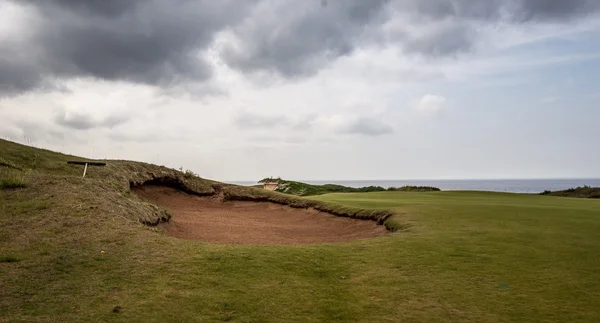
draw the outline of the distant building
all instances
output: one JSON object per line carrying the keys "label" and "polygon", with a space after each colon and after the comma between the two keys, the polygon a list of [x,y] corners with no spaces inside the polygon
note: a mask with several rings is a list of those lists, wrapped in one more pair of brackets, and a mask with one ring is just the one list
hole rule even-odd
{"label": "distant building", "polygon": [[279,186],[279,182],[263,182],[263,188],[267,190],[275,191]]}
{"label": "distant building", "polygon": [[274,191],[279,187],[281,179],[279,178],[275,178],[277,179],[270,177],[272,178],[266,178],[258,182],[261,184],[263,184],[263,188],[267,190]]}

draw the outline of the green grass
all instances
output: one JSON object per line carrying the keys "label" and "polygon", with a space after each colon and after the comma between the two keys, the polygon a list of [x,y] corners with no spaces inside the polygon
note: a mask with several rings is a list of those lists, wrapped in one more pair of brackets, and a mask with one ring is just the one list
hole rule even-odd
{"label": "green grass", "polygon": [[0,167],[0,190],[11,189],[23,188],[27,186],[26,180],[24,175],[21,171],[17,171],[13,169],[8,169],[4,168],[4,169]]}
{"label": "green grass", "polygon": [[401,187],[390,187],[386,190],[391,191],[395,191],[414,192],[428,192],[441,191],[440,189],[436,187],[426,186],[403,186]]}
{"label": "green grass", "polygon": [[378,186],[372,186],[357,188],[334,184],[315,185],[306,183],[279,179],[280,184],[276,191],[281,193],[299,196],[311,196],[332,193],[368,192],[381,191],[385,191],[385,188]]}
{"label": "green grass", "polygon": [[13,178],[4,178],[0,179],[0,189],[10,189],[23,188],[27,186],[25,182],[21,179],[12,177]]}
{"label": "green grass", "polygon": [[[27,187],[19,190],[0,190],[0,260],[0,322],[85,322],[100,321],[123,322],[412,322],[599,322],[600,315],[600,200],[482,192],[387,192],[320,195],[309,200],[253,189],[223,186],[223,193],[231,197],[324,207],[357,217],[367,210],[395,213],[385,220],[407,229],[384,237],[347,243],[297,246],[229,245],[179,240],[165,236],[159,229],[141,224],[166,216],[161,210],[145,203],[129,193],[129,185],[160,178],[195,193],[213,194],[215,182],[186,176],[181,172],[147,164],[112,160],[106,168],[90,168],[89,178],[80,178],[81,168],[66,166],[69,157],[0,141],[0,156],[32,172],[27,175]],[[118,314],[112,311],[117,305],[122,307]]]}
{"label": "green grass", "polygon": [[22,170],[22,168],[13,163],[13,162],[5,160],[3,157],[0,157],[0,167],[8,168],[13,169]]}
{"label": "green grass", "polygon": [[[335,193],[360,193],[371,192],[394,191],[422,192],[439,191],[441,190],[439,188],[427,186],[412,186],[392,187],[386,188],[379,186],[351,187],[335,184],[327,184],[317,185],[294,181],[286,180],[271,177],[262,179],[257,183],[274,182],[280,183],[276,190],[277,192],[297,196],[311,196]],[[262,187],[262,185],[256,185],[255,187]]]}

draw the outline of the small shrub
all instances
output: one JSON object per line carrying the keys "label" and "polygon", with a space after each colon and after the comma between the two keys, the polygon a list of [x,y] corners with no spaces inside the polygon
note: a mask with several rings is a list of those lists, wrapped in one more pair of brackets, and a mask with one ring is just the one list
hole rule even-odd
{"label": "small shrub", "polygon": [[185,170],[184,174],[184,178],[191,179],[191,178],[200,177],[197,174],[192,171],[188,169],[186,170]]}

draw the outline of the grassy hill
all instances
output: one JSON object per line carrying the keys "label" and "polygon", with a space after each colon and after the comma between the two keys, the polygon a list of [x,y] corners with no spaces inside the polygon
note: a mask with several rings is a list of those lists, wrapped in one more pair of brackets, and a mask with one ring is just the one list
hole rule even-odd
{"label": "grassy hill", "polygon": [[334,184],[329,184],[315,185],[296,181],[284,180],[280,178],[275,179],[271,178],[266,178],[258,182],[271,182],[275,181],[280,183],[280,184],[276,191],[281,193],[299,196],[310,196],[334,193],[363,193],[370,192],[393,191],[402,191],[423,192],[440,191],[439,188],[424,186],[414,186],[392,187],[386,188],[379,186],[370,186],[357,188]]}
{"label": "grassy hill", "polygon": [[[327,194],[307,199],[257,189],[226,185],[160,166],[126,161],[108,161],[106,167],[90,168],[85,179],[81,178],[81,167],[65,164],[74,157],[0,141],[0,179],[13,183],[0,189],[0,322],[187,322],[191,321],[224,322],[600,322],[600,200],[482,192],[388,192]],[[130,187],[149,181],[169,185],[198,195],[225,194],[227,198],[279,202],[301,207],[316,207],[346,216],[363,217],[383,221],[388,228],[401,230],[384,237],[345,243],[294,246],[214,244],[170,238],[152,224],[169,219],[169,212],[141,200],[131,193]]]}

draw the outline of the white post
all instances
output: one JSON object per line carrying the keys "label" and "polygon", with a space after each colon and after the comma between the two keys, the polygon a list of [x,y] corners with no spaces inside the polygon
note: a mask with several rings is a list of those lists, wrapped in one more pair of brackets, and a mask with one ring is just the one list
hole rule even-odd
{"label": "white post", "polygon": [[83,173],[83,177],[85,177],[87,171],[88,163],[85,163],[84,172]]}

